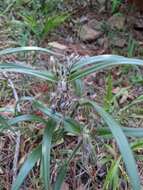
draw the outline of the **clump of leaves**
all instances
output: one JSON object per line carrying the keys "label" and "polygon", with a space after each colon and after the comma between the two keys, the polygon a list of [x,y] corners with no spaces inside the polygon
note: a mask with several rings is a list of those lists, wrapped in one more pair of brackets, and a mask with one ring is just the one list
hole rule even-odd
{"label": "clump of leaves", "polygon": [[122,2],[122,0],[112,0],[112,12],[115,12],[121,4]]}
{"label": "clump of leaves", "polygon": [[[37,121],[41,123],[45,126],[44,128],[42,141],[39,144],[29,155],[27,159],[21,168],[15,182],[12,186],[12,190],[18,190],[24,181],[26,177],[38,161],[40,160],[41,169],[40,171],[43,182],[46,189],[51,190],[49,189],[57,190],[61,189],[69,164],[72,159],[76,154],[83,142],[81,137],[85,133],[83,124],[76,120],[76,114],[79,108],[89,108],[93,110],[93,114],[97,114],[101,117],[101,121],[107,124],[103,127],[96,128],[95,136],[113,138],[115,139],[119,150],[121,154],[116,161],[112,161],[111,167],[105,179],[104,188],[110,187],[116,189],[118,183],[114,183],[121,177],[117,174],[121,159],[124,162],[130,181],[133,190],[137,190],[141,189],[140,180],[134,156],[134,154],[128,141],[128,137],[143,137],[143,129],[137,128],[123,128],[113,117],[94,101],[81,97],[82,93],[77,93],[79,96],[74,100],[69,98],[69,91],[71,86],[78,88],[78,92],[82,89],[80,85],[73,85],[73,83],[81,84],[81,79],[97,71],[119,65],[136,65],[143,66],[143,61],[138,59],[133,59],[115,55],[102,55],[100,56],[96,56],[85,58],[71,62],[67,61],[66,64],[62,64],[55,65],[58,70],[53,69],[46,71],[37,70],[24,65],[0,63],[0,72],[11,72],[27,74],[47,81],[51,83],[55,86],[55,89],[59,89],[57,94],[58,98],[56,102],[54,98],[49,107],[43,103],[33,98],[25,97],[19,101],[23,101],[27,100],[31,102],[33,107],[45,115],[44,117],[31,114],[21,115],[17,115],[12,118],[6,118],[0,117],[0,131],[13,129],[14,130],[18,130],[15,125],[23,121]],[[60,138],[61,138],[68,133],[75,135],[81,139],[74,151],[72,152],[62,164],[59,164],[56,181],[51,184],[50,182],[51,166],[50,168],[51,160],[51,151],[53,147],[53,141],[57,131],[60,131]],[[0,51],[0,57],[8,54],[26,51],[37,51],[55,55],[55,53],[47,49],[35,47],[23,47],[21,48],[13,48]],[[105,101],[105,107],[108,112],[111,101],[111,94],[110,94],[112,83],[110,76],[107,82],[108,83],[107,94],[107,101]],[[71,113],[70,111],[71,104],[75,106]],[[132,147],[138,147],[138,143]],[[17,102],[16,106],[20,104]]]}
{"label": "clump of leaves", "polygon": [[22,17],[24,21],[25,26],[27,27],[29,31],[33,33],[36,37],[37,40],[38,38],[38,41],[43,40],[46,36],[48,34],[63,23],[68,18],[69,18],[69,14],[65,13],[61,13],[63,14],[59,14],[52,16],[48,16],[44,18],[38,20],[36,16],[37,15],[26,15],[22,16]]}
{"label": "clump of leaves", "polygon": [[29,38],[34,36],[35,42],[36,40],[38,45],[48,34],[61,25],[69,18],[70,14],[65,11],[58,8],[58,6],[60,2],[56,0],[52,1],[43,1],[34,0],[30,1],[16,1],[14,5],[13,4],[13,9],[16,13],[18,10],[18,13],[14,15],[11,24],[15,34],[12,36],[15,37],[16,35],[15,30],[19,33],[17,34],[22,42],[21,46],[28,38]]}

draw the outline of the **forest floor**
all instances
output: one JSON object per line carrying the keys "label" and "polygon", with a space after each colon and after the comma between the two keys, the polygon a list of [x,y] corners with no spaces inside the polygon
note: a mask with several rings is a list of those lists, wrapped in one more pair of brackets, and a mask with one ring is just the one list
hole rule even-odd
{"label": "forest floor", "polygon": [[[34,35],[28,33],[22,28],[19,30],[18,20],[20,16],[15,11],[13,5],[5,11],[1,8],[2,14],[0,12],[0,49],[22,46],[30,46],[34,45],[48,48],[49,47],[56,52],[64,54],[68,56],[72,55],[81,57],[108,54],[115,54],[130,57],[143,58],[143,14],[134,8],[122,3],[113,14],[111,4],[106,8],[102,3],[92,6],[78,6],[72,5],[71,17],[57,29],[53,31],[42,40],[37,42]],[[120,110],[131,103],[135,99],[143,94],[143,70],[139,67],[123,66],[114,68],[110,71],[104,71],[97,73],[91,75],[84,80],[85,86],[84,94],[92,96],[92,98],[102,105],[106,96],[108,85],[108,78],[112,76],[112,93],[116,100],[111,104],[112,115],[123,125],[127,127],[143,127],[143,103],[133,106],[130,110],[123,112],[119,115]],[[12,80],[18,93],[18,97],[29,96],[34,96],[46,102],[48,98],[47,94],[50,88],[47,83],[32,79],[29,77],[22,77],[18,74],[10,74],[8,75],[0,74],[0,115],[11,117],[11,112],[14,108],[15,100],[13,96],[13,92],[9,83],[8,79]],[[102,190],[107,171],[110,164],[108,166],[97,164],[96,166],[91,162],[83,164],[78,155],[71,163],[65,182],[63,186],[62,190]],[[12,174],[15,140],[15,135],[10,132],[8,133],[0,133],[0,190],[10,190],[13,174]],[[26,124],[24,123],[22,128],[18,169],[22,164],[27,154],[34,146],[40,142],[41,138],[41,133],[39,129],[25,129]],[[27,55],[23,54],[18,57],[17,55],[10,55],[0,59],[2,61],[26,64],[25,59],[31,65],[39,68],[46,69],[50,58],[44,54],[36,54],[32,53]],[[36,168],[30,174],[27,180],[21,189],[24,190],[41,190],[41,183],[38,178],[38,172]],[[61,151],[68,150],[72,150],[77,142],[76,137],[64,137],[64,141],[60,142],[55,150],[57,158]],[[98,143],[92,142],[96,147],[96,154],[101,158],[108,158],[109,153],[113,154],[112,149],[106,150],[108,146],[102,146],[102,140],[96,139]],[[123,178],[118,189],[123,190],[130,190],[130,186]],[[141,178],[143,180],[143,173],[142,169],[143,163],[140,159],[138,165]],[[117,154],[115,142],[105,142],[112,147]],[[79,120],[86,123],[86,116],[79,116]],[[27,105],[23,105],[23,113],[27,113]],[[75,174],[76,178],[73,177]]]}

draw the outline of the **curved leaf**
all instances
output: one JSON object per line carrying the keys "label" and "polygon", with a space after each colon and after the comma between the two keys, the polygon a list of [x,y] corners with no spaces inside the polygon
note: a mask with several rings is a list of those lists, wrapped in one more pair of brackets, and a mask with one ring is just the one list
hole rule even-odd
{"label": "curved leaf", "polygon": [[57,53],[45,48],[43,48],[32,46],[25,46],[27,47],[22,47],[12,48],[8,48],[0,51],[0,56],[2,56],[10,54],[23,52],[28,51],[38,51],[41,52],[39,51],[46,53],[54,55],[63,56],[62,54]]}
{"label": "curved leaf", "polygon": [[8,120],[8,124],[10,125],[14,125],[20,122],[27,121],[37,121],[41,122],[46,125],[47,125],[47,123],[44,119],[40,117],[35,115],[25,114],[26,115],[21,115]]}
{"label": "curved leaf", "polygon": [[65,131],[66,131],[75,135],[77,135],[81,134],[81,125],[73,119],[69,117],[66,117],[64,120],[64,127]]}
{"label": "curved leaf", "polygon": [[112,55],[99,55],[101,56],[96,56],[85,58],[83,58],[75,64],[73,65],[69,79],[70,81],[84,77],[99,70],[107,68],[112,66],[123,65],[134,65],[143,66],[143,61],[139,59],[127,58],[122,56]]}
{"label": "curved leaf", "polygon": [[25,162],[20,170],[20,171],[16,179],[16,180],[12,186],[12,190],[19,190],[20,188],[20,187],[29,173],[32,169],[38,160],[40,159],[42,151],[41,150],[41,145],[39,146],[32,151]]}
{"label": "curved leaf", "polygon": [[125,163],[126,168],[131,180],[132,186],[134,190],[139,190],[140,188],[140,181],[136,165],[134,157],[129,144],[123,131],[119,124],[106,112],[105,112],[103,108],[102,108],[94,102],[86,100],[81,100],[81,105],[89,105],[93,107],[104,120],[106,122],[114,137],[115,138],[121,153],[124,161]]}
{"label": "curved leaf", "polygon": [[53,73],[52,73],[48,71],[41,71],[33,69],[29,67],[16,64],[12,64],[10,63],[8,64],[0,64],[0,72],[4,72],[5,71],[9,72],[13,72],[25,74],[31,75],[45,80],[53,82],[56,82],[56,78]]}

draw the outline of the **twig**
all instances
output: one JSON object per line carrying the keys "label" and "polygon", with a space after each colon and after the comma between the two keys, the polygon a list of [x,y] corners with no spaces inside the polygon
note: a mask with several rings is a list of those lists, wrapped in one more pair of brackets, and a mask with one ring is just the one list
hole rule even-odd
{"label": "twig", "polygon": [[[20,141],[21,134],[19,130],[16,134],[16,138],[15,143],[16,141],[15,151],[13,163],[13,170],[12,168],[13,172],[13,175],[12,184],[15,182],[17,174],[18,156],[19,157]],[[17,92],[11,79],[7,77],[9,76],[5,73],[7,72],[3,72],[3,74],[5,77],[6,78],[7,78],[9,84],[13,91],[14,99],[15,97],[16,102],[19,100]],[[19,113],[20,111],[20,107],[18,104],[17,109]]]}

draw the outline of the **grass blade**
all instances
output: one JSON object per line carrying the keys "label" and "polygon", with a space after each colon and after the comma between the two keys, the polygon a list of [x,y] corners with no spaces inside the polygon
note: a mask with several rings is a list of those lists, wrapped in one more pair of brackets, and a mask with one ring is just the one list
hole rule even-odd
{"label": "grass blade", "polygon": [[69,117],[66,117],[64,120],[64,127],[65,131],[66,131],[75,135],[80,135],[82,130],[81,127],[81,125],[73,119]]}
{"label": "grass blade", "polygon": [[[125,136],[132,137],[139,137],[137,138],[143,137],[143,128],[134,128],[126,127],[122,127],[123,132],[127,135]],[[105,127],[104,128],[100,128],[96,129],[96,134],[100,136],[106,136],[104,137],[108,136],[111,136],[111,132],[109,128]]]}
{"label": "grass blade", "polygon": [[35,115],[25,114],[26,115],[21,115],[8,120],[8,124],[10,125],[14,125],[20,122],[21,122],[25,121],[23,122],[28,121],[28,122],[31,121],[36,121],[41,122],[46,125],[47,125],[47,121],[46,123],[45,119],[42,118]]}
{"label": "grass blade", "polygon": [[0,51],[0,56],[2,56],[10,54],[23,52],[28,51],[35,51],[42,52],[54,55],[63,56],[62,54],[57,53],[45,48],[43,48],[32,46],[25,46],[27,47],[23,47],[11,48],[5,49]]}
{"label": "grass blade", "polygon": [[143,66],[143,61],[139,59],[127,58],[122,56],[112,55],[103,55],[99,56],[95,56],[82,59],[74,65],[72,69],[71,74],[69,77],[70,82],[71,81],[82,78],[90,74],[100,70],[103,69],[114,66],[123,65],[134,65]]}
{"label": "grass blade", "polygon": [[20,170],[20,171],[16,179],[16,180],[12,186],[12,190],[19,190],[20,188],[20,187],[29,173],[32,169],[38,160],[40,159],[41,155],[41,145],[39,146],[32,151],[25,162]]}
{"label": "grass blade", "polygon": [[33,103],[34,108],[38,109],[39,110],[44,113],[44,114],[49,116],[50,117],[54,120],[58,122],[62,122],[61,121],[63,118],[62,114],[52,110],[52,109],[49,108],[44,104],[40,101],[38,101],[34,100]]}
{"label": "grass blade", "polygon": [[16,64],[11,64],[11,63],[9,64],[0,64],[0,72],[4,72],[5,71],[9,72],[13,72],[25,74],[31,75],[45,80],[53,82],[56,82],[56,78],[53,73],[52,73],[48,71],[41,71],[33,69],[29,67]]}
{"label": "grass blade", "polygon": [[47,124],[47,126],[44,131],[42,146],[42,160],[43,176],[45,189],[50,189],[50,157],[52,142],[52,138],[54,130],[56,126],[56,122],[54,120],[50,119]]}

